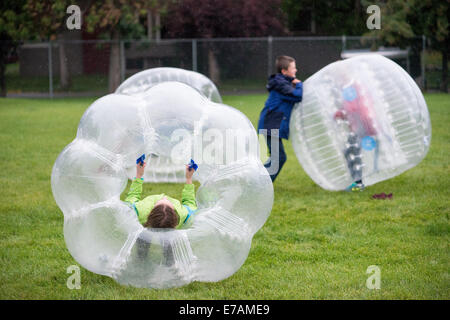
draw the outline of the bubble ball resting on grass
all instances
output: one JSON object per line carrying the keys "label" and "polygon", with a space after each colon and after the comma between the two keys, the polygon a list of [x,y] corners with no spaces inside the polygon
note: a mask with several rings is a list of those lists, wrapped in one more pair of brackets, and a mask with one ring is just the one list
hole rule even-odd
{"label": "bubble ball resting on grass", "polygon": [[[56,202],[64,214],[64,235],[67,247],[76,261],[90,271],[111,277],[120,283],[137,287],[162,288],[181,286],[194,281],[214,282],[227,278],[237,271],[247,258],[253,235],[262,227],[270,213],[273,202],[273,187],[269,176],[254,148],[258,143],[256,132],[249,120],[239,111],[231,107],[210,101],[192,87],[182,83],[168,81],[153,86],[138,96],[118,94],[111,94],[98,99],[86,110],[79,124],[76,138],[61,152],[54,165],[52,173],[52,189]],[[192,157],[199,166],[195,174],[201,185],[197,192],[198,212],[180,229],[146,229],[139,222],[134,210],[119,199],[128,183],[127,169],[136,166],[136,161],[143,153],[165,156],[175,165],[187,165]],[[151,158],[147,163],[147,169],[153,165]]]}
{"label": "bubble ball resting on grass", "polygon": [[[162,68],[155,68],[142,71],[135,74],[123,82],[114,93],[120,94],[131,95],[137,97],[145,95],[148,89],[160,83],[170,81],[175,81],[184,83],[194,88],[208,99],[214,102],[223,103],[220,94],[217,88],[209,78],[197,72],[176,68],[160,67]],[[154,182],[184,182],[184,165],[177,165],[172,162],[170,158],[162,154],[157,155],[148,153],[149,159],[153,166],[147,168],[144,177],[145,181]],[[128,168],[128,177],[131,178],[135,175],[135,167]],[[171,94],[177,94],[174,90]]]}
{"label": "bubble ball resting on grass", "polygon": [[360,180],[367,186],[394,177],[415,166],[424,158],[428,151],[431,139],[431,126],[428,110],[422,93],[411,77],[398,64],[380,55],[364,55],[333,63],[320,70],[304,82],[303,100],[294,106],[290,122],[290,135],[297,158],[308,175],[321,187],[328,190],[344,190],[355,181]]}

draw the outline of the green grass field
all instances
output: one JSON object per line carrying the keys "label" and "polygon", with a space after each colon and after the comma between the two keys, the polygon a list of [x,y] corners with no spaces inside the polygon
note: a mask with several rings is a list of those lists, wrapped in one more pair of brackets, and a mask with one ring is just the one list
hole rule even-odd
{"label": "green grass field", "polygon": [[[0,299],[450,299],[450,253],[449,249],[450,179],[450,95],[430,94],[426,96],[432,120],[433,136],[430,150],[426,158],[416,167],[393,179],[376,184],[359,193],[331,192],[323,190],[306,175],[295,157],[290,142],[285,143],[289,159],[274,185],[275,201],[271,214],[266,223],[255,235],[248,258],[243,266],[232,276],[218,283],[195,282],[180,288],[163,290],[143,289],[122,286],[110,278],[92,273],[81,267],[81,290],[67,289],[68,267],[77,263],[66,249],[63,233],[63,215],[53,199],[50,182],[52,167],[59,153],[75,136],[80,117],[94,99],[58,99],[52,100],[0,99],[0,231]],[[255,125],[266,95],[224,96],[224,102],[243,111]],[[381,290],[371,290],[366,287],[367,267],[377,265],[381,271]],[[145,185],[144,195],[156,189],[178,198],[183,185],[171,184]],[[383,192],[395,194],[392,200],[373,200],[370,195]]]}

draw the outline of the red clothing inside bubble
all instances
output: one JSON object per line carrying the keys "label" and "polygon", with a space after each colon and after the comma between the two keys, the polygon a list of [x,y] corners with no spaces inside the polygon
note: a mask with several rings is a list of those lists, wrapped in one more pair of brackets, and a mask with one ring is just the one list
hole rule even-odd
{"label": "red clothing inside bubble", "polygon": [[371,115],[372,104],[369,97],[366,95],[361,95],[362,91],[358,85],[352,85],[357,95],[352,100],[344,99],[343,107],[334,114],[334,119],[343,119],[348,120],[351,131],[355,133],[360,137],[369,136],[373,136],[378,134],[373,125],[373,121]]}

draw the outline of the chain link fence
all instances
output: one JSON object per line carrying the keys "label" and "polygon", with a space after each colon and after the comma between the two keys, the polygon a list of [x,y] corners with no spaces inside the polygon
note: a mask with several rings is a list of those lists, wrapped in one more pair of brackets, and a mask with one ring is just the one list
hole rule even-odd
{"label": "chain link fence", "polygon": [[[296,58],[299,79],[305,80],[324,66],[343,58],[369,51],[374,47],[374,39],[363,37],[342,37],[279,37],[200,39],[143,40],[139,41],[77,40],[54,42],[23,42],[9,59],[6,69],[7,96],[12,97],[99,96],[113,91],[115,87],[110,84],[110,78],[114,76],[119,83],[135,73],[149,68],[164,67],[174,67],[197,71],[207,76],[215,82],[222,94],[235,94],[264,92],[267,76],[275,72],[274,62],[277,55],[288,55]],[[417,37],[410,40],[409,46],[405,48],[380,48],[384,52],[389,52],[390,57],[404,68],[424,91],[439,89],[442,74],[440,54],[427,48],[427,38]]]}

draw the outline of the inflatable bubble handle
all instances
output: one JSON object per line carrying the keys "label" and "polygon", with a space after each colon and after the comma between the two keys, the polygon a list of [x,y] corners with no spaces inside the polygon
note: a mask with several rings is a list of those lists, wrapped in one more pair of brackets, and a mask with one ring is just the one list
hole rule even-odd
{"label": "inflatable bubble handle", "polygon": [[193,159],[190,160],[189,169],[194,169],[196,171],[198,169],[198,165],[195,163]]}
{"label": "inflatable bubble handle", "polygon": [[145,154],[144,154],[136,160],[136,164],[138,164],[143,165],[145,158]]}

